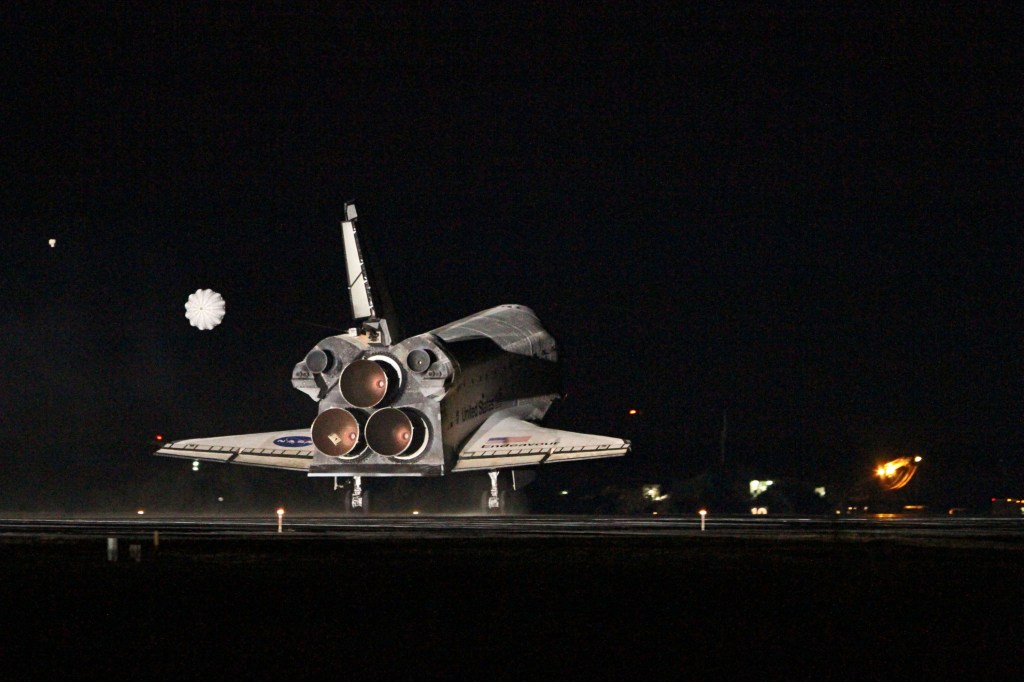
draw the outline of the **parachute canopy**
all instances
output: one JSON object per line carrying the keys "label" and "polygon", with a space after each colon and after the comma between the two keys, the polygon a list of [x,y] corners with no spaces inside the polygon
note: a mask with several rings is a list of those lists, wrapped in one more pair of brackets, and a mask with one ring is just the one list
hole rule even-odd
{"label": "parachute canopy", "polygon": [[185,305],[186,315],[192,325],[201,330],[211,330],[221,322],[225,314],[225,302],[222,296],[218,293],[209,289],[198,289],[189,296]]}

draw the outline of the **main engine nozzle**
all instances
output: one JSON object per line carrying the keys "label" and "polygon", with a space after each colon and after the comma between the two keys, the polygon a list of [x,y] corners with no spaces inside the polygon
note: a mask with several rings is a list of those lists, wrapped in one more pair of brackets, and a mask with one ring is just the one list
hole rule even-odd
{"label": "main engine nozzle", "polygon": [[339,387],[345,400],[355,406],[365,408],[373,407],[381,403],[388,394],[390,389],[394,389],[401,379],[395,369],[385,362],[365,359],[360,359],[349,364],[344,369],[339,380]]}
{"label": "main engine nozzle", "polygon": [[411,409],[385,408],[373,412],[366,424],[366,441],[370,448],[381,455],[403,459],[410,459],[419,455],[423,450],[426,443],[428,430],[426,422],[422,415]]}
{"label": "main engine nozzle", "polygon": [[367,421],[364,415],[341,408],[329,408],[320,413],[313,422],[311,428],[311,434],[314,446],[326,455],[338,457],[353,457],[359,454],[366,447],[361,438],[362,425]]}

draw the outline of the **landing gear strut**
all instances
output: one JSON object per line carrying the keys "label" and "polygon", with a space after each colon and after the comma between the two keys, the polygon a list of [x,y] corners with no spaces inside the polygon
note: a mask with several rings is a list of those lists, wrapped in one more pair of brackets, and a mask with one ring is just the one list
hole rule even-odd
{"label": "landing gear strut", "polygon": [[[368,496],[366,491],[362,488],[361,481],[362,476],[354,476],[352,479],[352,486],[350,490],[346,490],[345,495],[345,503],[346,511],[350,513],[366,513],[368,510]],[[338,481],[338,477],[334,477],[334,490],[347,488],[344,484],[339,485]]]}
{"label": "landing gear strut", "polygon": [[491,486],[487,502],[488,512],[497,513],[501,511],[501,503],[498,482],[499,471],[489,471],[488,473],[491,482]]}
{"label": "landing gear strut", "polygon": [[498,479],[499,471],[488,471],[491,483],[490,490],[482,494],[481,501],[481,511],[486,514],[502,514],[506,512],[508,503],[507,493],[501,492]]}

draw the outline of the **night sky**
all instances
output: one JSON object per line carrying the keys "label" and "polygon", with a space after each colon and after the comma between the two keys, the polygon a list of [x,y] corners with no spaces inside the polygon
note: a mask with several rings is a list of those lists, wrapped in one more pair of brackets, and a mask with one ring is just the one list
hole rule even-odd
{"label": "night sky", "polygon": [[[552,413],[552,426],[630,438],[635,452],[615,465],[563,465],[555,477],[605,475],[623,480],[695,475],[718,453],[723,411],[728,414],[728,454],[758,470],[849,485],[887,455],[922,454],[932,493],[953,501],[1024,492],[1022,409],[1022,153],[1024,109],[1024,16],[1009,9],[809,12],[806,5],[716,11],[650,3],[635,9],[556,9],[557,2],[460,11],[385,3],[356,3],[314,15],[278,2],[164,14],[34,3],[0,11],[0,158],[3,219],[1,439],[9,464],[0,481],[6,499],[61,479],[64,491],[135,485],[155,468],[185,477],[188,463],[146,457],[154,433],[174,439],[309,426],[317,407],[289,382],[291,368],[321,338],[350,326],[338,225],[345,201],[357,202],[362,235],[381,259],[405,333],[413,335],[502,302],[531,306],[559,342],[567,397]],[[209,333],[189,327],[182,306],[197,287],[221,291],[228,305],[224,324]],[[316,486],[300,475],[256,472],[301,491]]]}

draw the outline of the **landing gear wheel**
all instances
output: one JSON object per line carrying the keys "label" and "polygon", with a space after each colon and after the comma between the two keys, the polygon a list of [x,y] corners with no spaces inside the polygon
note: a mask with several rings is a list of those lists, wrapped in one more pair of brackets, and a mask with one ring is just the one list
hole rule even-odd
{"label": "landing gear wheel", "polygon": [[354,505],[353,495],[353,491],[347,490],[344,496],[345,512],[351,514],[364,514],[368,512],[369,502],[367,490],[362,490],[360,496],[354,501],[358,502],[358,506]]}
{"label": "landing gear wheel", "polygon": [[485,514],[500,514],[504,513],[505,505],[499,481],[499,471],[496,470],[487,472],[491,483],[488,491],[484,493],[481,499],[481,511]]}
{"label": "landing gear wheel", "polygon": [[499,515],[505,513],[505,505],[506,503],[504,493],[496,497],[492,497],[489,491],[481,494],[479,509],[481,513],[491,515]]}

